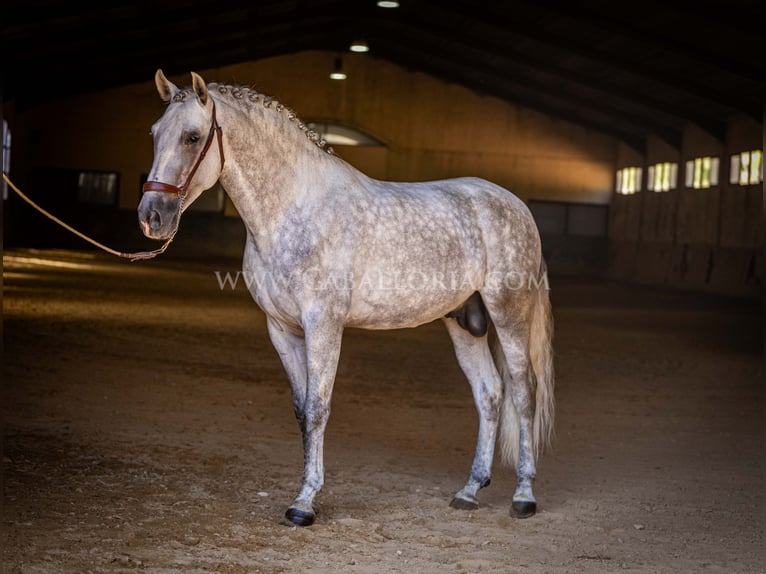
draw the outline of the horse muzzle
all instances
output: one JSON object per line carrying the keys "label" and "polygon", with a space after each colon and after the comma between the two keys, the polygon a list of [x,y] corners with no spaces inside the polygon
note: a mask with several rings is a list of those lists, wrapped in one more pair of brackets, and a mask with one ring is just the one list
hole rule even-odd
{"label": "horse muzzle", "polygon": [[165,193],[155,192],[145,192],[139,204],[138,211],[139,226],[146,237],[157,240],[164,240],[170,238],[178,228],[181,208],[181,197]]}

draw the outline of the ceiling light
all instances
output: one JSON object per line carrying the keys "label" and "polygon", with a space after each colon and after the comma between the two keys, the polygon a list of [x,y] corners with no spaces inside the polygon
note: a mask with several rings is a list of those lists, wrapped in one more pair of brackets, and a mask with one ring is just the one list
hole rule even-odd
{"label": "ceiling light", "polygon": [[339,57],[335,59],[333,71],[331,72],[329,77],[334,80],[344,80],[348,77],[343,71],[342,59]]}
{"label": "ceiling light", "polygon": [[383,8],[395,8],[399,7],[399,2],[394,0],[380,0],[377,2],[377,6]]}
{"label": "ceiling light", "polygon": [[349,48],[350,52],[364,53],[369,51],[369,47],[367,43],[363,40],[357,40],[352,43]]}

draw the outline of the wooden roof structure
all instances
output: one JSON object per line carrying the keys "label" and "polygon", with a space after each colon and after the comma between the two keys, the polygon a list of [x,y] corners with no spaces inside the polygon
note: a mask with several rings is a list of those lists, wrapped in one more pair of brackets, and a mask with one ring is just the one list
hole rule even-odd
{"label": "wooden roof structure", "polygon": [[641,151],[649,133],[679,147],[684,126],[690,122],[723,140],[728,117],[740,114],[764,121],[764,3],[747,0],[736,3],[704,0],[692,4],[654,0],[619,5],[607,0],[572,0],[560,3],[547,0],[402,0],[395,10],[378,7],[375,0],[261,0],[214,2],[203,0],[79,3],[46,0],[11,1],[2,9],[3,101],[14,100],[18,110],[54,96],[108,88],[147,80],[160,65],[170,75],[314,49],[345,52],[353,39],[362,38],[372,47],[368,57],[379,58],[608,134]]}

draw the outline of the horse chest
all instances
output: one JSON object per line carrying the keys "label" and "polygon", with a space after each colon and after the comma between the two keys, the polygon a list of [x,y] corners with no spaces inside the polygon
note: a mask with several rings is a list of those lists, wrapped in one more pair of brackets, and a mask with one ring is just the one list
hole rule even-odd
{"label": "horse chest", "polygon": [[294,292],[298,275],[295,270],[290,270],[282,265],[276,265],[271,261],[264,258],[252,242],[248,241],[245,251],[243,262],[243,272],[249,292],[258,306],[269,316],[277,318],[286,323],[299,324],[300,306]]}

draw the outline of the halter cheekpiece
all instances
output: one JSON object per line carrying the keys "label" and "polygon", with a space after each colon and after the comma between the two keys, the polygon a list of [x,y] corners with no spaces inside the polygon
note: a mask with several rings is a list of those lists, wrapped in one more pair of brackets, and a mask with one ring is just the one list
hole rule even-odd
{"label": "halter cheekpiece", "polygon": [[148,181],[143,184],[143,192],[148,192],[152,191],[168,193],[184,197],[199,166],[204,159],[212,143],[214,134],[217,135],[221,166],[222,171],[225,161],[224,153],[222,145],[222,127],[217,123],[215,102],[211,100],[212,102],[212,120],[210,129],[206,140],[200,154],[184,182],[179,186],[157,181]]}

